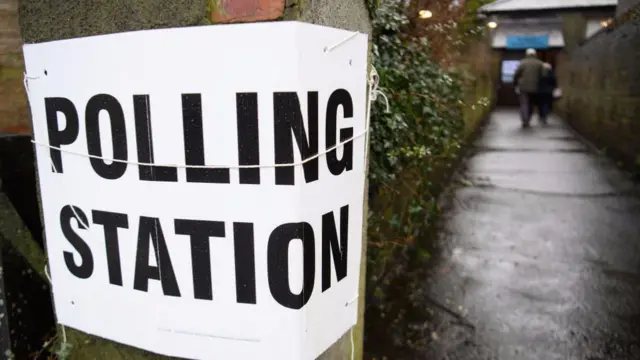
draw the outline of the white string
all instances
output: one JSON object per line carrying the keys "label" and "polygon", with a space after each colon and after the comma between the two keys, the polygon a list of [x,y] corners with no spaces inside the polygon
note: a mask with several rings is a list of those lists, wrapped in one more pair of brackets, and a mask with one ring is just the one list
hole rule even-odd
{"label": "white string", "polygon": [[240,169],[273,168],[296,166],[302,165],[335,150],[340,147],[350,142],[363,136],[369,131],[366,127],[363,131],[346,140],[342,141],[331,147],[325,150],[307,158],[301,161],[283,164],[255,165],[197,165],[175,164],[159,164],[139,162],[126,160],[115,159],[68,150],[33,140],[31,142],[36,145],[59,151],[65,153],[87,158],[98,159],[108,162],[112,162],[123,163],[132,165],[147,166],[163,166],[181,168],[217,168]]}
{"label": "white string", "polygon": [[345,303],[345,307],[348,306],[353,303],[357,300],[358,300],[359,295],[355,295],[352,299]]}
{"label": "white string", "polygon": [[[390,113],[390,108],[389,101],[387,97],[382,91],[378,89],[379,83],[379,76],[375,68],[372,65],[368,80],[369,90],[369,100],[367,104],[366,117],[366,122],[365,127],[368,131],[370,128],[371,104],[377,100],[378,95],[382,96],[385,101],[386,107],[386,113]],[[369,140],[369,134],[367,130],[367,134],[365,140],[365,148],[366,146],[364,162],[365,160],[365,167],[368,162]]]}
{"label": "white string", "polygon": [[[389,101],[386,95],[382,91],[378,89],[379,77],[375,68],[372,68],[369,79],[369,100],[367,107],[365,129],[361,132],[325,150],[303,160],[295,162],[283,164],[255,165],[197,165],[175,164],[165,164],[161,165],[157,164],[125,160],[116,159],[68,150],[58,147],[32,140],[35,145],[42,146],[65,153],[87,158],[98,159],[108,162],[124,163],[133,165],[146,166],[163,166],[181,168],[217,168],[240,169],[273,168],[295,166],[299,166],[325,155],[350,142],[363,136],[368,134],[370,123],[370,119],[371,103],[377,100],[377,96],[382,96],[385,101],[386,107],[386,112],[390,111]],[[365,148],[365,161],[368,152]],[[368,144],[368,135],[365,143]]]}
{"label": "white string", "polygon": [[388,98],[379,88],[379,75],[373,65],[370,74],[369,82],[370,86],[370,102],[375,102],[378,96],[382,96],[385,101],[386,108],[385,112],[388,113],[390,112],[390,104]]}
{"label": "white string", "polygon": [[[66,344],[67,342],[66,330],[64,325],[62,324],[58,324],[61,326],[63,338],[63,344]],[[50,284],[53,285],[51,277],[49,273],[48,267],[46,264],[44,267],[44,272]]]}
{"label": "white string", "polygon": [[[375,68],[372,67],[368,81],[369,89],[369,100],[367,106],[365,128],[362,132],[358,133],[350,138],[340,142],[333,146],[325,150],[303,160],[284,164],[254,165],[197,165],[175,164],[158,164],[116,159],[68,150],[55,146],[33,140],[31,142],[36,145],[59,151],[65,153],[92,159],[99,159],[108,162],[122,163],[141,166],[160,166],[182,168],[217,168],[240,169],[273,168],[299,166],[316,159],[354,140],[366,135],[365,144],[365,161],[368,161],[368,135],[370,124],[371,103],[377,100],[378,96],[382,96],[385,101],[387,114],[390,110],[389,101],[386,95],[382,91],[378,89],[379,80],[379,76]],[[356,32],[344,40],[332,46],[328,51],[332,50],[356,36],[359,32]],[[39,77],[29,77],[25,72],[24,77],[25,87],[28,92],[28,79],[39,79]],[[86,226],[77,215],[72,207],[74,214],[80,223]],[[52,163],[55,172],[59,174],[53,162]]]}
{"label": "white string", "polygon": [[49,282],[52,283],[52,280],[48,270],[48,266],[46,265],[45,264],[44,271],[46,276]]}
{"label": "white string", "polygon": [[338,47],[351,40],[357,36],[357,35],[361,33],[358,32],[355,32],[353,33],[344,39],[337,43],[329,47],[325,47],[324,50],[325,53],[331,52],[332,51]]}
{"label": "white string", "polygon": [[37,79],[41,78],[39,76],[31,77],[27,76],[26,72],[22,73],[24,74],[23,81],[25,88],[28,93],[29,89],[28,84],[28,79]]}

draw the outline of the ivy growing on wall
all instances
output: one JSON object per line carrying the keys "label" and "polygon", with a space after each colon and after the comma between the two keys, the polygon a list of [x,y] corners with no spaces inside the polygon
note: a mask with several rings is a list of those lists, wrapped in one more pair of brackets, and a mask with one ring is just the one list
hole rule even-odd
{"label": "ivy growing on wall", "polygon": [[376,9],[373,21],[373,64],[380,76],[380,88],[390,99],[390,111],[386,113],[384,104],[377,101],[372,111],[371,128],[371,142],[370,185],[374,190],[369,221],[371,245],[370,257],[376,264],[396,246],[402,246],[416,237],[435,210],[433,177],[436,171],[456,154],[459,148],[464,125],[462,113],[463,93],[459,74],[441,67],[430,55],[429,39],[422,37],[417,37],[405,32],[410,21],[406,13],[406,3],[402,0],[386,0]]}
{"label": "ivy growing on wall", "polygon": [[[384,102],[377,101],[372,108],[370,148],[370,182],[371,194],[369,220],[369,278],[374,282],[383,280],[393,254],[412,248],[416,239],[422,236],[439,211],[436,198],[448,169],[459,154],[465,134],[465,107],[478,106],[486,107],[488,99],[483,99],[477,104],[466,104],[468,90],[464,87],[470,75],[452,66],[445,67],[433,53],[428,31],[416,31],[415,19],[409,18],[410,3],[404,0],[387,0],[379,2],[372,0],[370,4],[373,26],[373,64],[380,76],[380,88],[389,98],[390,111],[386,112]],[[450,34],[457,40],[464,36],[452,25]],[[370,290],[376,292],[374,285]]]}

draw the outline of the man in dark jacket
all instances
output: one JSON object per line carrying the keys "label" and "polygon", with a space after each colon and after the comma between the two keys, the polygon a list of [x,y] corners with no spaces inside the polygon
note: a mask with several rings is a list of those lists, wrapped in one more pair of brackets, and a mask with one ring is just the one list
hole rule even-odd
{"label": "man in dark jacket", "polygon": [[533,49],[526,49],[526,56],[520,63],[514,75],[514,82],[520,98],[520,113],[523,127],[528,127],[533,112],[533,108],[537,102],[537,95],[543,66],[543,62],[537,58],[536,51]]}
{"label": "man in dark jacket", "polygon": [[542,74],[539,85],[538,104],[540,120],[541,123],[546,124],[547,122],[547,118],[551,111],[554,99],[553,95],[554,91],[557,87],[557,80],[555,74],[551,65],[544,62],[543,67]]}

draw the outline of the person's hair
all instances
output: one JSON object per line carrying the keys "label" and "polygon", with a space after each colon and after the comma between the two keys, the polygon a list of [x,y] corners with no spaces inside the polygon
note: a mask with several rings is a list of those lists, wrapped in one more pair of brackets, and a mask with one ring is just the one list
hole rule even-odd
{"label": "person's hair", "polygon": [[536,56],[536,50],[532,48],[530,48],[526,50],[526,55],[529,56]]}

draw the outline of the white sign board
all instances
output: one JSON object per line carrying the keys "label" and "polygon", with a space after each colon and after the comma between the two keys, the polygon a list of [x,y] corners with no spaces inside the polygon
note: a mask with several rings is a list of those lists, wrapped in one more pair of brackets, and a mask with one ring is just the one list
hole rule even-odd
{"label": "white sign board", "polygon": [[[24,50],[54,300],[59,323],[96,335],[161,354],[198,359],[314,359],[356,324],[363,216],[365,136],[366,91],[367,35],[297,22],[281,22],[142,31],[26,45]],[[326,149],[354,136],[354,140],[325,154]],[[319,154],[303,165],[285,166]]]}

